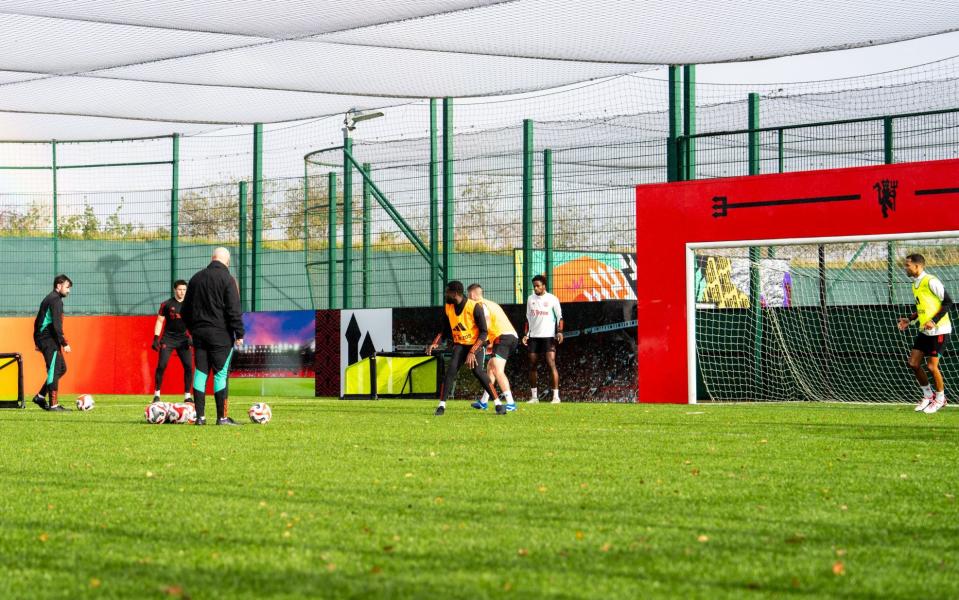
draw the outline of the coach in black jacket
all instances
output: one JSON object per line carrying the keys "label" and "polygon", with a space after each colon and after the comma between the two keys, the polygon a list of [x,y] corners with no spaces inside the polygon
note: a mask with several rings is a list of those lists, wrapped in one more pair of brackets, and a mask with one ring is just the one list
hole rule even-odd
{"label": "coach in black jacket", "polygon": [[181,310],[181,316],[191,334],[195,350],[195,368],[193,386],[193,394],[197,416],[196,425],[205,425],[205,393],[208,376],[212,370],[218,425],[236,425],[228,416],[228,378],[229,368],[235,345],[243,344],[244,331],[238,286],[229,271],[230,253],[226,248],[218,247],[214,251],[211,263],[204,269],[195,274],[190,280]]}

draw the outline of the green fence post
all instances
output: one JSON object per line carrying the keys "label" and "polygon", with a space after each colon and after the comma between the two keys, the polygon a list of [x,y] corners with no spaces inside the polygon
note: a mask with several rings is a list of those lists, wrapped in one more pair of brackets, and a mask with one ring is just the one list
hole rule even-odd
{"label": "green fence post", "polygon": [[437,103],[435,98],[431,98],[429,103],[430,115],[430,153],[429,176],[429,214],[430,236],[429,240],[430,248],[430,302],[435,305],[442,305],[442,275],[439,262],[439,167],[437,112]]}
{"label": "green fence post", "polygon": [[887,116],[883,118],[884,162],[886,164],[894,164],[894,136],[893,117]]}
{"label": "green fence post", "polygon": [[56,152],[57,144],[56,140],[51,140],[52,160],[51,166],[52,174],[52,218],[53,240],[53,263],[54,277],[59,274],[59,241],[58,218],[58,194],[57,157]]}
{"label": "green fence post", "polygon": [[523,124],[522,197],[522,235],[523,247],[522,251],[523,263],[522,271],[523,281],[523,297],[526,298],[531,292],[531,284],[530,280],[533,274],[532,262],[533,254],[533,125],[532,119],[524,119]]}
{"label": "green fence post", "polygon": [[454,189],[453,122],[453,102],[451,98],[443,98],[443,233],[443,266],[444,270],[443,279],[444,286],[454,278],[454,256],[455,252],[454,221]]}
{"label": "green fence post", "polygon": [[304,161],[303,190],[303,239],[304,265],[310,296],[311,308],[316,309],[313,286],[309,280],[310,276],[310,269],[309,238],[310,240],[309,219],[310,212],[309,203],[309,165],[308,161]]}
{"label": "green fence post", "polygon": [[352,202],[352,167],[347,156],[352,153],[352,140],[348,135],[348,131],[344,137],[343,180],[343,249],[342,253],[343,267],[343,294],[342,309],[352,309]]}
{"label": "green fence post", "polygon": [[[553,268],[553,228],[552,205],[553,200],[552,195],[552,151],[546,148],[543,153],[544,191],[544,240],[545,262],[545,273],[548,282],[552,282]],[[520,301],[525,303],[525,297]]]}
{"label": "green fence post", "polygon": [[696,98],[695,75],[696,69],[695,65],[685,65],[683,76],[683,118],[684,152],[683,161],[684,171],[682,179],[688,181],[696,178],[696,158],[695,154],[696,144],[696,138],[692,137],[696,132]]}
{"label": "green fence post", "polygon": [[[371,191],[367,178],[364,177],[362,188],[362,209],[363,213],[362,232],[362,267],[363,279],[362,288],[363,308],[368,308],[370,295],[371,256]],[[363,171],[368,177],[371,173],[371,165],[365,162],[362,166]],[[431,254],[435,259],[435,251]]]}
{"label": "green fence post", "polygon": [[756,175],[760,173],[760,133],[758,130],[760,126],[759,111],[759,93],[750,93],[748,97],[748,165],[748,175]]}
{"label": "green fence post", "polygon": [[171,210],[170,214],[171,226],[170,271],[170,277],[169,284],[177,280],[178,266],[178,230],[179,226],[178,217],[179,208],[178,204],[179,188],[179,134],[172,134],[172,157]]}
{"label": "green fence post", "polygon": [[[883,118],[884,164],[894,164],[894,137],[893,118],[888,116]],[[892,305],[895,301],[894,287],[895,277],[895,260],[896,250],[894,240],[887,242],[887,283],[889,304]]]}
{"label": "green fence post", "polygon": [[262,124],[257,122],[254,126],[253,145],[253,174],[252,207],[253,225],[251,282],[252,294],[251,308],[254,313],[260,309],[260,298],[259,279],[261,275],[260,260],[262,232],[262,195],[263,139]]}
{"label": "green fence post", "polygon": [[681,90],[681,74],[680,67],[676,65],[669,65],[668,70],[669,81],[668,86],[668,133],[666,153],[667,165],[667,181],[680,181],[681,174],[679,170],[680,159],[679,154],[679,138],[681,127],[681,103],[682,99]]}
{"label": "green fence post", "polygon": [[778,173],[784,173],[784,132],[782,128],[779,128],[777,134],[777,149],[778,169]]}
{"label": "green fence post", "polygon": [[328,248],[327,255],[328,277],[328,304],[327,308],[335,308],[336,300],[336,173],[332,171],[328,173]]}
{"label": "green fence post", "polygon": [[[760,265],[761,251],[760,247],[749,247],[750,271],[750,316],[754,327],[753,356],[754,399],[760,399],[763,374],[761,362],[762,354],[762,338],[763,322],[762,318]],[[759,95],[755,93],[750,93],[748,99],[748,163],[749,175],[756,175],[760,173],[759,152]]]}
{"label": "green fence post", "polygon": [[246,181],[239,181],[238,216],[238,271],[239,287],[241,302],[241,310],[246,313],[249,309],[248,292],[248,287],[246,279],[246,268],[247,258],[246,254],[247,238],[247,201],[248,185]]}

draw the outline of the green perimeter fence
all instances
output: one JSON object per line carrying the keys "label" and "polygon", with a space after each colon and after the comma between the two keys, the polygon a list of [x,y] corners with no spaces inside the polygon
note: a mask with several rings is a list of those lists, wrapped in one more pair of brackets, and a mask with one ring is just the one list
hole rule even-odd
{"label": "green perimeter fence", "polygon": [[[516,131],[515,152],[477,153],[470,146],[469,134],[443,135],[452,131],[452,101],[431,103],[430,134],[404,151],[401,145],[385,159],[379,143],[347,140],[340,146],[303,153],[301,177],[263,178],[264,133],[255,128],[253,160],[248,178],[198,187],[179,186],[179,136],[155,137],[155,151],[135,159],[100,162],[62,159],[67,142],[33,142],[38,159],[0,166],[4,174],[21,170],[31,177],[52,180],[52,189],[25,192],[10,184],[0,191],[0,281],[5,282],[0,311],[7,315],[31,314],[58,272],[67,272],[76,284],[68,304],[71,314],[148,314],[168,294],[171,280],[188,277],[206,264],[215,245],[230,247],[246,310],[276,310],[413,306],[439,303],[442,284],[451,279],[481,282],[491,298],[505,304],[525,295],[535,252],[545,253],[548,273],[554,273],[553,252],[630,253],[635,249],[635,185],[677,179],[706,178],[950,158],[959,155],[959,109],[776,127],[758,123],[758,98],[751,100],[741,130],[696,134],[695,102],[672,101],[670,135],[615,144],[547,147],[537,136],[539,124],[527,120]],[[170,185],[144,189],[83,191],[83,179],[63,184],[72,175],[133,168],[161,168]]]}

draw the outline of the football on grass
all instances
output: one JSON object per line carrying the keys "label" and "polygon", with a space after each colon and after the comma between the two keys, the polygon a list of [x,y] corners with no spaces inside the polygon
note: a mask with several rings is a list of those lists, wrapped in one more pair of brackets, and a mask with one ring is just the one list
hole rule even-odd
{"label": "football on grass", "polygon": [[272,419],[272,412],[270,406],[265,403],[254,403],[248,411],[249,418],[252,422],[258,424],[266,424]]}
{"label": "football on grass", "polygon": [[93,409],[95,404],[94,399],[91,395],[87,394],[81,394],[76,400],[76,404],[77,410],[82,411],[88,411]]}
{"label": "football on grass", "polygon": [[161,424],[165,422],[167,418],[167,411],[164,403],[156,402],[157,403],[152,403],[146,406],[145,411],[145,417],[147,422],[153,424]]}

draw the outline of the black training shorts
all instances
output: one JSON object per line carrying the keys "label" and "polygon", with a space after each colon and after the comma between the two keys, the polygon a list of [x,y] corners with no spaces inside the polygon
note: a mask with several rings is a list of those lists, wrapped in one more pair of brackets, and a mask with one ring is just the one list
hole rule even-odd
{"label": "black training shorts", "polygon": [[542,353],[555,352],[557,344],[555,337],[540,337],[534,338],[532,337],[528,339],[528,352],[538,354]]}
{"label": "black training shorts", "polygon": [[919,333],[916,337],[912,349],[921,351],[926,357],[939,357],[949,340],[951,334],[931,335],[927,335],[923,333]]}
{"label": "black training shorts", "polygon": [[507,360],[517,347],[519,342],[517,336],[510,334],[503,334],[493,343],[492,354],[501,359]]}

